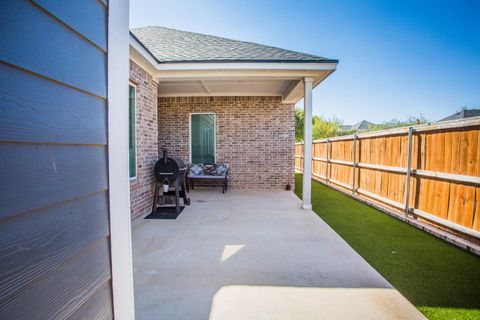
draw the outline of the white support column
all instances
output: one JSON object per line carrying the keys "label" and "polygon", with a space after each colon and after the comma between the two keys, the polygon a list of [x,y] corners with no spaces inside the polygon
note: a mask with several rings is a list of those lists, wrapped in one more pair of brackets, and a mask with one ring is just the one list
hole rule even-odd
{"label": "white support column", "polygon": [[131,320],[135,318],[134,307],[133,273],[132,254],[130,201],[130,181],[128,171],[128,96],[129,70],[129,0],[115,0],[109,1],[108,30],[108,146],[109,170],[110,230],[111,258],[112,286],[113,290],[112,295],[115,320]]}
{"label": "white support column", "polygon": [[311,190],[312,168],[312,86],[313,78],[304,78],[304,156],[303,184],[303,188],[302,199],[303,203],[302,205],[303,209],[312,209],[311,198]]}

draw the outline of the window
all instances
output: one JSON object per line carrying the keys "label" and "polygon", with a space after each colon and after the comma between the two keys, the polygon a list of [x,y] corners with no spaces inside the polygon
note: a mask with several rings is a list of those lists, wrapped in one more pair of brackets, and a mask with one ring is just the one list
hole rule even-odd
{"label": "window", "polygon": [[216,140],[215,131],[215,114],[211,113],[206,113],[204,114],[191,114],[190,125],[190,159],[191,163],[196,163],[211,164],[215,163],[215,138]]}
{"label": "window", "polygon": [[136,178],[136,173],[137,175],[136,168],[136,130],[135,126],[136,90],[135,86],[129,84],[129,175],[131,179]]}

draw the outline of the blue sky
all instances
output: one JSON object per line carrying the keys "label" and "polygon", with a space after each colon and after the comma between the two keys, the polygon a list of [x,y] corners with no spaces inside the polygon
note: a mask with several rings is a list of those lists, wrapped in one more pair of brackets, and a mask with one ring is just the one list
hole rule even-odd
{"label": "blue sky", "polygon": [[314,114],[340,118],[346,123],[354,123],[363,119],[378,122],[422,113],[431,120],[437,120],[454,112],[462,106],[480,107],[480,1],[371,1],[367,0],[347,1],[278,1],[246,0],[238,1],[130,0],[130,27],[157,25],[271,45],[341,60],[337,71],[313,91]]}

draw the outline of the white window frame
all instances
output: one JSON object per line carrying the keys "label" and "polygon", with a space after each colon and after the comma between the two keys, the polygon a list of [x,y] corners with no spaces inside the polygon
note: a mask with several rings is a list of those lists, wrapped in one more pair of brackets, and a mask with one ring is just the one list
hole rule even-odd
{"label": "white window frame", "polygon": [[192,130],[192,116],[195,115],[214,115],[214,163],[216,163],[217,157],[217,117],[215,112],[192,112],[194,113],[189,113],[189,163],[192,163]]}
{"label": "white window frame", "polygon": [[[134,109],[135,107],[134,114],[134,121],[135,141],[135,145],[134,149],[135,157],[135,175],[131,178],[129,175],[130,181],[134,181],[137,179],[138,173],[138,152],[137,147],[138,143],[137,136],[137,125],[136,121],[137,115],[137,84],[131,81],[129,81],[129,89],[131,85],[133,87],[135,92],[134,103]],[[130,97],[128,97],[128,102],[130,101]],[[130,117],[129,119],[129,127],[130,125]],[[130,116],[130,109],[129,111],[129,118]],[[130,167],[130,162],[129,164],[129,169]],[[130,160],[130,156],[129,154],[129,158]],[[129,134],[130,136],[130,131]],[[130,171],[129,174],[130,175]]]}

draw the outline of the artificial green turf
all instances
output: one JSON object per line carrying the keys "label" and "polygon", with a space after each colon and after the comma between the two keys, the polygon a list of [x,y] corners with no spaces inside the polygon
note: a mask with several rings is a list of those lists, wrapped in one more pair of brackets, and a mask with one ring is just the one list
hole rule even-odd
{"label": "artificial green turf", "polygon": [[[328,224],[356,251],[422,312],[430,319],[480,319],[480,258],[451,245],[401,221],[317,182],[312,181],[312,200],[313,210]],[[302,176],[297,174],[295,189],[297,195],[301,198]]]}

